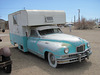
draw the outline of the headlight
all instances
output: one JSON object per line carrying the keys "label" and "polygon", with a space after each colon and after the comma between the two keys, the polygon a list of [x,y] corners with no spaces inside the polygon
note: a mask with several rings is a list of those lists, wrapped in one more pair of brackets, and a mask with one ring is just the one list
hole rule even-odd
{"label": "headlight", "polygon": [[88,42],[87,45],[88,49],[90,46],[90,44]]}
{"label": "headlight", "polygon": [[67,47],[64,51],[65,54],[66,52],[66,55],[69,51],[69,49]]}

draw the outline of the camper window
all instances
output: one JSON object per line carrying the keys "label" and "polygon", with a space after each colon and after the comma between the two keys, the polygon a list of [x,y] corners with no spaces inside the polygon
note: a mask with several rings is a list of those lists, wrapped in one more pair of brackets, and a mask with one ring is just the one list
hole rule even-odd
{"label": "camper window", "polygon": [[17,24],[17,15],[14,15],[13,18],[13,23],[16,24]]}
{"label": "camper window", "polygon": [[53,21],[53,17],[45,17],[45,22],[50,23],[54,22]]}

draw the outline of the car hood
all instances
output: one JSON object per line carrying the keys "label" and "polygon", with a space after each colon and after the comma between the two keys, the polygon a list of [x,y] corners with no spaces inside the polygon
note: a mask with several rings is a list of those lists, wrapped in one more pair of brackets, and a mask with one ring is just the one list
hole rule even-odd
{"label": "car hood", "polygon": [[75,46],[79,46],[79,45],[83,44],[83,41],[78,37],[71,35],[60,33],[62,34],[52,34],[43,36],[44,39],[54,40],[64,42],[75,45]]}

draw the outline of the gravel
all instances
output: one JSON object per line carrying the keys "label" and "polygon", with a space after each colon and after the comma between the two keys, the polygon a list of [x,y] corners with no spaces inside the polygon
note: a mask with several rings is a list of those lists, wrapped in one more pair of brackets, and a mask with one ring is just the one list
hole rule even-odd
{"label": "gravel", "polygon": [[[88,30],[73,30],[73,28],[71,33],[69,30],[69,28],[62,28],[62,30],[64,33],[73,35],[78,36],[84,39],[85,39],[90,42],[92,53],[93,51],[92,55],[91,55],[89,60],[84,61],[80,63],[78,62],[69,64],[59,65],[59,68],[54,68],[50,67],[47,61],[40,58],[35,55],[28,52],[29,53],[25,53],[21,51],[17,48],[17,44],[16,46],[12,46],[10,43],[10,41],[9,36],[1,36],[1,37],[3,41],[4,42],[0,43],[0,48],[6,46],[10,47],[12,54],[11,59],[12,57],[13,65],[12,72],[13,73],[9,74],[4,73],[0,68],[0,75],[100,75],[100,29]],[[8,29],[4,34],[8,34],[9,33]]]}

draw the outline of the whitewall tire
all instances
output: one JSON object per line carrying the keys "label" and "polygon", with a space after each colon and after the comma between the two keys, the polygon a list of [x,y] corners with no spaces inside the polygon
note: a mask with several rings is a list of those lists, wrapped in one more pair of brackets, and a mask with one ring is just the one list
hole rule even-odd
{"label": "whitewall tire", "polygon": [[57,61],[55,57],[52,53],[48,53],[48,61],[50,66],[54,68],[58,67],[57,66]]}

